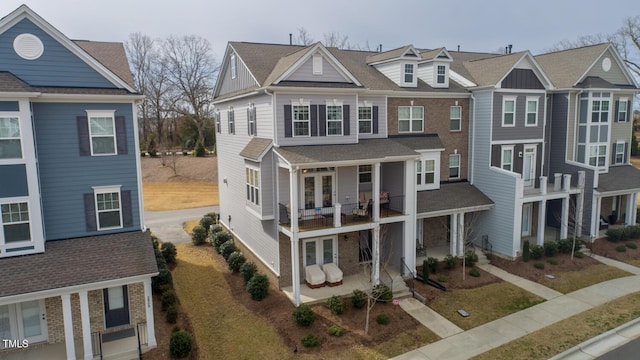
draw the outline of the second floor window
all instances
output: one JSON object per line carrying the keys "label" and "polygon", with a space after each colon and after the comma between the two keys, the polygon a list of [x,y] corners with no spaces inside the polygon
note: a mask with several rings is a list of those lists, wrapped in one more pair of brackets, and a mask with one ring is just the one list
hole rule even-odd
{"label": "second floor window", "polygon": [[228,123],[228,133],[231,134],[235,134],[235,116],[233,108],[230,108],[227,113]]}
{"label": "second floor window", "polygon": [[606,166],[606,161],[607,145],[591,145],[589,148],[589,165],[593,166],[602,167]]}
{"label": "second floor window", "polygon": [[358,109],[358,127],[359,133],[364,134],[372,134],[372,106],[359,106]]}
{"label": "second floor window", "polygon": [[248,135],[253,136],[257,135],[256,120],[256,109],[255,107],[252,103],[247,109]]}
{"label": "second floor window", "polygon": [[404,83],[413,83],[414,81],[414,64],[404,64]]}
{"label": "second floor window", "polygon": [[621,99],[617,104],[617,114],[616,118],[618,122],[625,122],[627,121],[628,113],[628,108],[627,110],[628,105],[628,101],[625,99]]}
{"label": "second floor window", "polygon": [[122,220],[120,196],[119,188],[115,191],[115,189],[103,189],[95,192],[95,196],[97,215],[97,220],[98,230],[102,230],[122,227]]}
{"label": "second floor window", "polygon": [[116,137],[114,115],[115,111],[87,111],[89,124],[89,128],[91,151],[91,155],[116,155]]}
{"label": "second floor window", "polygon": [[450,109],[450,131],[461,131],[461,106],[451,106]]}
{"label": "second floor window", "polygon": [[455,179],[460,178],[460,154],[451,154],[449,157],[449,178],[451,179]]}
{"label": "second floor window", "polygon": [[293,118],[293,136],[310,136],[310,111],[308,105],[292,105]]}
{"label": "second floor window", "polygon": [[398,106],[398,132],[423,132],[424,108],[421,106]]}
{"label": "second floor window", "polygon": [[615,147],[615,164],[624,164],[625,158],[625,144],[626,146],[625,142],[616,142]]}
{"label": "second floor window", "polygon": [[9,159],[22,158],[20,128],[19,118],[15,117],[0,117],[0,159]]}
{"label": "second floor window", "polygon": [[446,82],[446,67],[443,65],[438,65],[437,68],[437,76],[436,80],[437,84],[445,84]]}
{"label": "second floor window", "polygon": [[502,148],[501,161],[501,168],[508,171],[513,171],[513,158],[514,146],[503,146]]}
{"label": "second floor window", "polygon": [[592,109],[591,116],[592,114],[591,123],[597,123],[599,122],[604,123],[608,123],[609,107],[609,100],[592,100]]}
{"label": "second floor window", "polygon": [[508,126],[510,127],[515,126],[515,108],[516,98],[504,98],[503,103],[502,126]]}
{"label": "second floor window", "polygon": [[343,123],[343,109],[342,105],[326,105],[327,121],[327,135],[342,135]]}
{"label": "second floor window", "polygon": [[537,126],[538,100],[537,98],[527,98],[526,120],[526,126]]}
{"label": "second floor window", "polygon": [[2,229],[0,229],[0,240],[3,239],[5,244],[10,243],[31,240],[29,216],[28,202],[18,202],[16,203],[8,203],[0,205],[1,215],[0,224],[2,225]]}
{"label": "second floor window", "polygon": [[213,114],[217,133],[221,133],[221,122],[220,115],[219,111],[216,110]]}
{"label": "second floor window", "polygon": [[246,169],[246,200],[256,205],[260,205],[259,197],[260,187],[259,171],[260,170],[248,167]]}

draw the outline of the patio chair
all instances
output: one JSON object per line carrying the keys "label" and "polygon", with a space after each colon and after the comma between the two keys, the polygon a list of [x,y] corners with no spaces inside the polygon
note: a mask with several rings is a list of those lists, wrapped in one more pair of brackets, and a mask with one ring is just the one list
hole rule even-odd
{"label": "patio chair", "polygon": [[319,288],[324,286],[326,279],[325,274],[319,265],[315,264],[311,265],[305,267],[305,282],[310,289]]}
{"label": "patio chair", "polygon": [[326,284],[331,287],[335,286],[342,285],[343,279],[343,273],[338,267],[335,263],[327,263],[322,266],[326,279]]}

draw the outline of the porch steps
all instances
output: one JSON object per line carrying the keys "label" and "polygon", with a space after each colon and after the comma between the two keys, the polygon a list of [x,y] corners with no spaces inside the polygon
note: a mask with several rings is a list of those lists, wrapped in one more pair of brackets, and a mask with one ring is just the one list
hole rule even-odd
{"label": "porch steps", "polygon": [[475,250],[475,252],[478,257],[478,261],[476,265],[486,265],[490,263],[489,259],[486,257],[485,253],[481,249],[476,247]]}

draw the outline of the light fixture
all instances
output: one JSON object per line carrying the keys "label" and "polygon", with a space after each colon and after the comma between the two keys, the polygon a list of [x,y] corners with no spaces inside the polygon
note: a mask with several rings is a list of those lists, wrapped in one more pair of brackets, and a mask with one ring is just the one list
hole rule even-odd
{"label": "light fixture", "polygon": [[345,233],[344,237],[344,241],[347,241],[348,239],[348,237]]}
{"label": "light fixture", "polygon": [[227,177],[224,177],[223,179],[223,183],[226,184],[228,184],[228,180]]}
{"label": "light fixture", "polygon": [[458,106],[458,100],[455,100],[455,106]]}

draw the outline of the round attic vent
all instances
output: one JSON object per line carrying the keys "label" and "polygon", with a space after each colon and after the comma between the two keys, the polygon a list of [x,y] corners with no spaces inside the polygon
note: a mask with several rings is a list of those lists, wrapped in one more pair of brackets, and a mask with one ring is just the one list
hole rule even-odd
{"label": "round attic vent", "polygon": [[24,33],[19,35],[15,38],[13,43],[14,51],[21,57],[28,60],[33,60],[38,59],[42,55],[44,50],[44,46],[41,40],[37,36],[28,33]]}
{"label": "round attic vent", "polygon": [[608,72],[611,68],[611,62],[610,58],[606,57],[605,57],[602,62],[602,67],[603,71]]}

